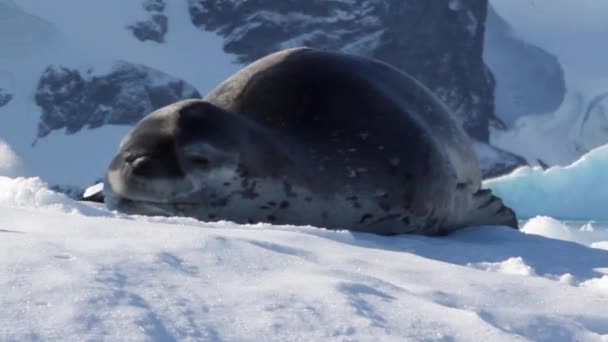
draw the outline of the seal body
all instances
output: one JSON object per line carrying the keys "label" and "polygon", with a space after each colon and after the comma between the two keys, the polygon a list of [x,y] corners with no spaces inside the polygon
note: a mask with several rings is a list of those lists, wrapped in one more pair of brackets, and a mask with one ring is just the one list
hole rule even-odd
{"label": "seal body", "polygon": [[183,101],[161,109],[144,118],[124,140],[119,153],[109,168],[104,189],[108,207],[132,213],[191,216],[203,220],[228,220],[240,223],[269,222],[279,224],[295,224],[387,234],[409,233],[442,234],[470,225],[505,225],[517,227],[516,215],[488,190],[482,190],[479,165],[468,137],[443,104],[423,85],[397,69],[378,61],[339,53],[297,48],[272,54],[246,67],[222,83],[204,99]]}

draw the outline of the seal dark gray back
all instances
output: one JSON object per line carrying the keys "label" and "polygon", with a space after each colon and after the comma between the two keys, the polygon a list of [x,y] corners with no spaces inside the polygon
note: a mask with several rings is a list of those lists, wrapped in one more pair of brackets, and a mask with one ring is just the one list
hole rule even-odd
{"label": "seal dark gray back", "polygon": [[[239,113],[294,140],[312,153],[321,169],[332,171],[350,169],[367,171],[359,185],[378,189],[394,183],[395,176],[403,179],[403,191],[409,193],[421,191],[420,183],[432,179],[423,190],[432,193],[434,185],[441,187],[447,184],[437,184],[439,179],[453,179],[457,183],[470,183],[479,187],[480,181],[478,166],[465,134],[443,105],[421,84],[392,67],[380,62],[348,55],[299,48],[273,54],[247,67],[217,87],[204,99],[227,110]],[[403,167],[406,162],[418,164]],[[332,175],[329,179],[341,179]],[[321,181],[326,177],[315,177]],[[387,176],[391,181],[384,182]]]}

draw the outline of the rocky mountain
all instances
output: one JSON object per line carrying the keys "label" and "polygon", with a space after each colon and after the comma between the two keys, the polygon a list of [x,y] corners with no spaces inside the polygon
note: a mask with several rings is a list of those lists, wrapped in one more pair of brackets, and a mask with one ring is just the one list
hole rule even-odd
{"label": "rocky mountain", "polygon": [[[117,142],[128,127],[156,108],[181,99],[201,96],[242,66],[266,54],[282,49],[302,45],[357,54],[382,60],[412,75],[425,84],[447,104],[473,139],[485,176],[499,175],[525,163],[524,159],[490,145],[490,127],[508,128],[520,114],[553,109],[563,99],[564,75],[555,56],[516,37],[507,23],[491,10],[486,0],[334,0],[330,1],[262,0],[235,1],[223,0],[187,0],[179,1],[153,0],[100,2],[92,0],[59,0],[54,4],[29,0],[0,0],[0,30],[7,33],[18,26],[20,35],[0,34],[0,43],[9,49],[0,50],[0,116],[27,128],[27,135],[0,125],[0,133],[38,174],[48,173],[51,184],[68,185],[74,178],[64,171],[46,167],[48,163],[65,157],[53,153],[68,145],[69,154],[99,158],[78,175],[79,186],[96,179]],[[90,151],[92,139],[105,139],[104,144],[94,144],[95,153]],[[510,56],[510,55],[519,67],[508,69]]]}
{"label": "rocky mountain", "polygon": [[1,107],[7,104],[12,100],[13,96],[12,94],[8,93],[5,89],[1,88],[0,89],[0,107]]}
{"label": "rocky mountain", "polygon": [[[322,49],[337,50],[380,59],[409,73],[431,88],[453,111],[471,137],[482,143],[489,142],[489,123],[495,117],[494,100],[495,80],[483,60],[485,22],[488,6],[486,1],[473,0],[429,1],[346,0],[322,1],[251,0],[246,1],[189,0],[187,8],[191,23],[202,31],[218,35],[222,41],[223,52],[228,56],[232,56],[237,64],[243,65],[269,53],[286,48],[305,45]],[[42,110],[38,133],[38,139],[55,130],[63,130],[70,135],[84,127],[93,128],[109,124],[132,124],[155,108],[180,99],[199,95],[190,84],[166,74],[160,84],[154,70],[125,61],[117,61],[114,68],[102,75],[94,70],[80,70],[59,66],[49,66],[41,76],[35,97],[36,103]],[[167,4],[162,0],[147,0],[142,2],[140,18],[125,27],[140,42],[163,45],[175,19],[166,13]],[[484,173],[493,175],[507,172],[520,164],[521,160],[511,156],[496,163],[484,163]],[[510,155],[496,149],[494,155]]]}
{"label": "rocky mountain", "polygon": [[490,6],[487,16],[483,58],[499,81],[496,87],[495,94],[496,112],[498,117],[508,126],[512,126],[516,120],[525,115],[537,115],[552,112],[558,109],[564,99],[566,91],[566,85],[564,71],[556,55],[529,43],[516,36],[512,27]]}
{"label": "rocky mountain", "polygon": [[286,48],[304,45],[323,49],[343,51],[380,59],[409,73],[427,85],[454,110],[471,136],[482,141],[488,141],[488,121],[494,112],[493,95],[494,81],[482,59],[483,42],[487,2],[477,0],[441,1],[365,0],[310,1],[261,0],[239,1],[189,0],[189,9],[193,24],[202,30],[215,32],[224,38],[224,51],[236,55],[239,62],[247,63],[271,52]]}
{"label": "rocky mountain", "polygon": [[137,122],[147,114],[159,108],[183,99],[201,97],[197,90],[190,84],[154,69],[124,61],[117,61],[108,71],[100,75],[96,74],[94,69],[78,70],[62,67],[50,66],[42,73],[35,96],[35,102],[43,110],[38,129],[38,138],[44,137],[54,130],[65,129],[66,134],[73,134],[85,127],[91,129],[107,125],[131,125]]}

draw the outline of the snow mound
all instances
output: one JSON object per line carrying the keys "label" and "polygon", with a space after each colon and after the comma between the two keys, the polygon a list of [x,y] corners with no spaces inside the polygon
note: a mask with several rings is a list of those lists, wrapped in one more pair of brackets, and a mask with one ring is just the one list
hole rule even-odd
{"label": "snow mound", "polygon": [[77,213],[90,216],[107,215],[111,213],[103,208],[95,207],[80,203],[71,199],[64,195],[53,191],[49,189],[47,184],[39,178],[9,178],[0,176],[0,207],[19,207],[54,210],[66,213]]}
{"label": "snow mound", "polygon": [[7,143],[0,139],[0,177],[16,177],[24,175],[24,169],[23,164],[21,160]]}
{"label": "snow mound", "polygon": [[512,257],[502,262],[492,263],[485,262],[473,264],[469,264],[469,266],[475,268],[488,271],[514,275],[532,276],[537,274],[533,268],[526,264],[522,257]]}
{"label": "snow mound", "polygon": [[575,242],[595,248],[604,249],[608,250],[608,229],[606,229],[605,224],[594,222],[562,222],[552,218],[543,216],[538,216],[526,222],[520,231],[528,234],[541,235],[550,238]]}
{"label": "snow mound", "polygon": [[606,172],[608,168],[608,144],[590,152],[574,163],[566,167],[557,166],[544,170],[539,167],[523,167],[508,175],[485,181],[484,186],[489,188],[509,206],[513,208],[520,218],[530,218],[539,215],[549,216],[567,220],[587,220],[608,221],[608,211],[605,206],[608,201],[608,176]]}

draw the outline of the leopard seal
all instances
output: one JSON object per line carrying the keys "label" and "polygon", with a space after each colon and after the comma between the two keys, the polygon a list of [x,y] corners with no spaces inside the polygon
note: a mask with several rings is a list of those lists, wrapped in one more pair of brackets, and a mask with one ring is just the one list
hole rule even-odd
{"label": "leopard seal", "polygon": [[241,223],[268,222],[278,224],[310,225],[332,229],[344,229],[388,235],[406,233],[442,235],[461,228],[476,225],[504,225],[517,228],[516,214],[489,191],[481,188],[480,168],[468,137],[443,103],[418,81],[393,67],[376,60],[340,53],[304,48],[294,48],[269,55],[247,66],[220,84],[203,99],[185,100],[157,110],[140,121],[121,143],[119,152],[108,168],[104,186],[105,203],[111,209],[128,213],[152,215],[187,216],[206,221],[226,220]]}

